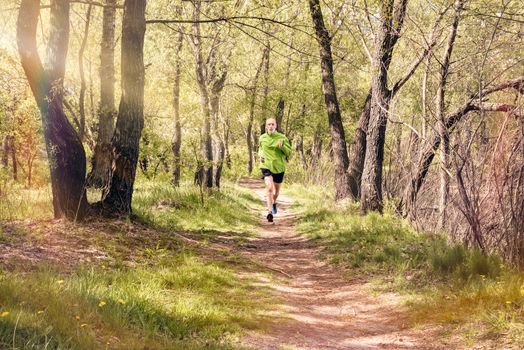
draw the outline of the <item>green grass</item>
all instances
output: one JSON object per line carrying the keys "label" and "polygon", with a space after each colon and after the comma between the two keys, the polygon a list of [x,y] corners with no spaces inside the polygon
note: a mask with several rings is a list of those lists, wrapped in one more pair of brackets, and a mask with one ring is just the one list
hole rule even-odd
{"label": "green grass", "polygon": [[142,181],[137,184],[134,195],[133,204],[133,211],[140,219],[149,224],[165,229],[196,232],[202,235],[214,235],[222,233],[226,233],[244,236],[254,234],[257,228],[258,222],[257,216],[253,215],[252,208],[262,207],[259,199],[254,196],[252,192],[229,182],[223,182],[221,192],[216,191],[204,194],[204,201],[202,205],[199,188],[188,183],[183,183],[181,187],[177,188],[172,187],[167,180],[158,180],[156,181]]}
{"label": "green grass", "polygon": [[[202,205],[198,188],[188,184],[176,189],[172,188],[167,180],[146,181],[138,179],[133,204],[136,221],[89,222],[82,224],[48,221],[39,223],[5,222],[0,227],[0,242],[21,246],[24,242],[47,241],[51,230],[60,239],[100,252],[101,259],[69,268],[66,263],[50,265],[24,271],[11,267],[10,271],[0,271],[0,349],[240,349],[237,340],[243,329],[262,327],[270,321],[267,316],[273,308],[268,289],[257,286],[256,274],[237,273],[237,267],[247,267],[245,262],[226,251],[200,255],[200,249],[204,249],[208,240],[218,235],[227,235],[242,239],[255,233],[258,219],[251,209],[261,204],[250,192],[227,182],[221,192],[206,194]],[[30,218],[31,204],[21,203],[24,208],[18,219]],[[189,234],[194,243],[188,243],[177,235],[181,230],[183,235]]]}
{"label": "green grass", "polygon": [[16,348],[83,349],[97,349],[106,347],[117,349],[157,349],[174,348],[178,349],[197,348],[207,344],[212,348],[232,348],[228,343],[234,341],[234,336],[241,328],[254,327],[257,321],[256,311],[260,309],[260,302],[264,300],[263,291],[258,291],[250,287],[248,281],[239,279],[232,270],[220,265],[205,262],[192,255],[173,255],[169,262],[152,267],[129,270],[111,270],[99,268],[81,269],[67,276],[51,270],[24,275],[6,272],[0,279],[0,312],[10,312],[0,319],[0,349],[15,344]]}
{"label": "green grass", "polygon": [[409,301],[412,322],[416,324],[430,322],[450,325],[459,323],[465,329],[479,323],[483,325],[482,332],[476,327],[477,332],[494,336],[505,334],[514,342],[522,341],[524,337],[524,277],[521,273],[503,264],[502,260],[494,255],[486,255],[477,250],[468,249],[460,245],[451,245],[443,237],[414,231],[408,223],[391,213],[359,215],[358,205],[353,203],[334,203],[332,198],[324,198],[325,189],[310,186],[306,188],[296,184],[287,187],[285,192],[296,200],[294,209],[301,214],[297,226],[298,231],[303,235],[317,241],[324,247],[324,258],[345,268],[349,275],[366,275],[375,282],[379,289],[392,289],[410,296]]}

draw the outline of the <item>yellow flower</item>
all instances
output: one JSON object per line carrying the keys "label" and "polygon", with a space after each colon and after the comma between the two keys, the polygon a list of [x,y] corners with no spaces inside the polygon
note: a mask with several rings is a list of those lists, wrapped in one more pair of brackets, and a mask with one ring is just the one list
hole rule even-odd
{"label": "yellow flower", "polygon": [[64,280],[58,280],[57,283],[58,284],[60,285],[64,283]]}
{"label": "yellow flower", "polygon": [[509,301],[506,301],[506,304],[511,304],[513,302]]}
{"label": "yellow flower", "polygon": [[104,301],[99,301],[101,302],[97,305],[100,307],[102,307],[106,305],[106,302]]}
{"label": "yellow flower", "polygon": [[80,320],[80,316],[78,315],[76,315],[75,318],[77,321]]}
{"label": "yellow flower", "polygon": [[40,310],[36,313],[39,315],[44,313],[44,311],[42,310]]}
{"label": "yellow flower", "polygon": [[1,313],[0,316],[0,317],[4,318],[8,316],[10,313],[9,311],[5,311]]}
{"label": "yellow flower", "polygon": [[522,287],[520,291],[522,297],[523,296],[524,298],[524,287]]}
{"label": "yellow flower", "polygon": [[89,324],[84,323],[80,325],[81,328],[85,327]]}
{"label": "yellow flower", "polygon": [[125,303],[127,302],[122,299],[118,299],[118,303],[123,304],[121,305],[127,304]]}

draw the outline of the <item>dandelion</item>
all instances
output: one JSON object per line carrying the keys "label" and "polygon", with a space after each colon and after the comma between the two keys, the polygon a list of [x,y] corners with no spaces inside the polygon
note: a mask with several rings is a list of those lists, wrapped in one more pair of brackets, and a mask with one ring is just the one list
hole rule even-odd
{"label": "dandelion", "polygon": [[102,307],[106,305],[106,302],[104,301],[99,301],[101,302],[97,305],[100,307]]}
{"label": "dandelion", "polygon": [[84,323],[79,326],[82,328],[83,328],[87,326],[89,324],[86,323]]}
{"label": "dandelion", "polygon": [[506,305],[507,303],[508,305],[512,303],[511,301],[506,301]]}
{"label": "dandelion", "polygon": [[37,315],[40,315],[44,313],[44,311],[43,310],[39,310],[37,313]]}
{"label": "dandelion", "polygon": [[9,311],[5,311],[1,313],[0,316],[0,317],[4,318],[8,316],[9,316],[10,312]]}
{"label": "dandelion", "polygon": [[118,303],[123,304],[121,305],[127,304],[125,303],[127,302],[122,299],[118,299]]}
{"label": "dandelion", "polygon": [[80,316],[78,315],[76,315],[75,318],[78,322],[80,320]]}

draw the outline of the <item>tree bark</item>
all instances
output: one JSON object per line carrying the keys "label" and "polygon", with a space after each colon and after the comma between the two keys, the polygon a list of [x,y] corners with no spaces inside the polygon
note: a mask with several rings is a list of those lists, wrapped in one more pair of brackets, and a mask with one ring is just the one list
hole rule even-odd
{"label": "tree bark", "polygon": [[10,140],[9,142],[10,136],[11,135],[6,135],[4,138],[2,146],[2,164],[4,168],[7,168],[9,163],[9,146]]}
{"label": "tree bark", "polygon": [[112,214],[123,215],[131,215],[131,206],[138,156],[139,143],[144,122],[144,71],[143,50],[145,30],[145,16],[146,0],[125,0],[122,27],[122,51],[121,55],[122,69],[122,92],[115,131],[111,142],[113,149],[113,162],[108,190],[104,192],[103,203],[104,208]]}
{"label": "tree bark", "polygon": [[383,208],[382,195],[382,168],[384,156],[384,148],[386,128],[391,96],[391,91],[387,88],[388,70],[388,66],[386,63],[391,60],[391,54],[390,35],[393,23],[392,18],[394,0],[386,0],[381,5],[381,25],[376,34],[372,66],[372,88],[370,112],[370,118],[366,140],[366,153],[362,177],[361,200],[361,210],[364,214],[368,211],[377,211],[381,212]]}
{"label": "tree bark", "polygon": [[344,131],[336,91],[333,69],[333,62],[331,50],[331,39],[325,26],[319,2],[319,0],[309,0],[309,6],[315,29],[316,37],[319,44],[321,61],[322,81],[322,85],[331,133],[331,147],[333,152],[335,172],[335,198],[338,200],[348,197],[350,193],[349,179],[347,171],[349,161],[348,157]]}
{"label": "tree bark", "polygon": [[88,36],[91,16],[92,6],[93,5],[89,5],[87,10],[86,17],[86,21],[84,30],[84,34],[79,52],[79,73],[80,71],[81,84],[79,96],[79,105],[80,123],[79,136],[81,141],[84,140],[86,119],[85,110],[85,99],[86,85],[84,67],[84,54],[87,43]]}
{"label": "tree bark", "polygon": [[117,113],[115,109],[115,74],[114,57],[115,35],[116,0],[106,0],[106,5],[103,11],[103,27],[100,60],[100,104],[98,110],[99,121],[98,126],[98,134],[93,156],[91,161],[92,168],[87,181],[90,186],[101,188],[107,187],[109,182],[109,176],[111,171],[112,157],[111,139],[113,135],[115,117]]}
{"label": "tree bark", "polygon": [[40,7],[40,0],[21,0],[17,28],[17,42],[23,68],[41,114],[45,141],[47,150],[51,177],[54,213],[56,218],[64,216],[70,219],[82,219],[88,208],[84,187],[86,166],[84,149],[77,134],[65,116],[62,106],[62,86],[65,69],[69,31],[69,0],[51,0],[50,33],[47,50],[48,55],[45,70],[42,64],[37,50],[36,33]]}
{"label": "tree bark", "polygon": [[[282,125],[284,113],[285,106],[285,102],[283,98],[281,97],[280,96],[277,106],[275,114],[275,118],[277,126],[276,130],[281,133],[283,132]],[[264,125],[264,133],[265,131],[265,123]]]}
{"label": "tree bark", "polygon": [[172,182],[174,186],[178,187],[180,183],[181,165],[181,156],[180,151],[182,138],[181,132],[180,99],[180,77],[181,73],[180,56],[183,45],[183,33],[179,33],[177,37],[177,41],[175,49],[175,65],[173,75],[174,79],[173,88],[173,104],[174,112],[173,116],[174,120],[174,131],[172,139],[172,150],[174,158],[173,165]]}
{"label": "tree bark", "polygon": [[360,115],[358,126],[355,131],[353,142],[350,152],[349,161],[349,168],[348,173],[351,191],[351,198],[356,201],[360,200],[362,172],[363,171],[366,151],[366,136],[370,117],[371,95],[371,89],[367,96]]}

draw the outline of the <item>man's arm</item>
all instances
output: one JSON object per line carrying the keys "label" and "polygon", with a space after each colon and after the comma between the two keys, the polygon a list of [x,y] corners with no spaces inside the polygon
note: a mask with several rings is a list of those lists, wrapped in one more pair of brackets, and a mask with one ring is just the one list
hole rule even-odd
{"label": "man's arm", "polygon": [[286,157],[289,157],[291,153],[291,149],[292,150],[290,142],[287,137],[284,137],[283,139],[283,143],[281,147],[280,148]]}

